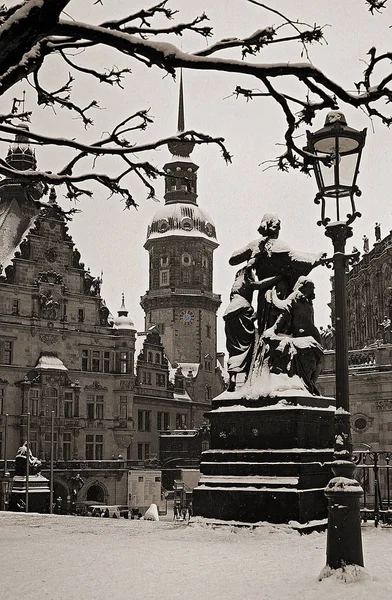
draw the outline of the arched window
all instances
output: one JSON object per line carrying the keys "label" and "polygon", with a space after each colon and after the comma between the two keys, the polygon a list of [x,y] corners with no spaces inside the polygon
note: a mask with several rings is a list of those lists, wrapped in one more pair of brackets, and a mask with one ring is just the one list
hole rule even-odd
{"label": "arched window", "polygon": [[161,360],[161,357],[159,353],[156,353],[156,355],[155,362],[159,364],[160,364]]}
{"label": "arched window", "polygon": [[148,362],[153,362],[153,354],[150,350],[148,353]]}

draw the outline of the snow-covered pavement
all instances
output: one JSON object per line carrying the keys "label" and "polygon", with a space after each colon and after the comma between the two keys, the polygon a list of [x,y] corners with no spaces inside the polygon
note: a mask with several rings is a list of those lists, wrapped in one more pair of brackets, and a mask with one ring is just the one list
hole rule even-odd
{"label": "snow-covered pavement", "polygon": [[197,517],[189,524],[167,520],[158,522],[64,516],[8,513],[0,512],[1,558],[0,598],[24,597],[28,600],[177,600],[283,600],[335,600],[392,599],[392,571],[391,567],[392,529],[367,526],[363,531],[365,562],[369,577],[351,584],[345,584],[334,576],[320,582],[317,577],[325,563],[326,533],[302,535],[288,528],[266,524],[253,528],[240,528],[229,525],[217,526]]}

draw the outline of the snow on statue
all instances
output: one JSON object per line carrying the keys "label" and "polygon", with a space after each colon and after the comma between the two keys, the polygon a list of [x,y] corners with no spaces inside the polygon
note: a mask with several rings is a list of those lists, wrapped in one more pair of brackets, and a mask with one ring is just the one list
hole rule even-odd
{"label": "snow on statue", "polygon": [[[296,389],[313,395],[319,395],[315,382],[320,371],[323,352],[320,343],[320,335],[314,324],[313,304],[314,292],[313,282],[305,276],[320,263],[321,255],[302,253],[292,249],[279,238],[281,220],[275,214],[265,214],[258,229],[261,237],[233,254],[229,261],[231,265],[247,263],[237,274],[230,296],[230,303],[224,314],[227,349],[229,354],[228,367],[230,379],[228,391],[235,391],[237,373],[245,373],[247,379],[241,391],[241,395],[249,398],[276,395],[280,392]],[[258,291],[257,310],[255,315],[251,303],[254,289]],[[257,318],[257,331],[253,324]]]}
{"label": "snow on statue", "polygon": [[[26,470],[27,444],[27,440],[18,450],[15,459],[15,475],[22,476],[26,476]],[[34,457],[29,447],[29,475],[35,475],[40,473],[42,464],[38,458]]]}

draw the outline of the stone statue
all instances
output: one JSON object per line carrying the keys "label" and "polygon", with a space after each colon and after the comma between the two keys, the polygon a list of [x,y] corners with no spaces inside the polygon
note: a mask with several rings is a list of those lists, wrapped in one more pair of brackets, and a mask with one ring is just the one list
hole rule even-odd
{"label": "stone statue", "polygon": [[379,324],[382,328],[382,338],[384,343],[390,343],[391,341],[391,320],[387,317],[389,316],[385,315],[382,322]]}
{"label": "stone statue", "polygon": [[290,377],[297,375],[304,383],[307,390],[314,395],[320,395],[316,386],[316,382],[321,370],[323,353],[320,334],[314,323],[313,301],[314,297],[314,283],[306,277],[300,276],[297,281],[291,294],[283,301],[278,299],[275,288],[269,294],[269,300],[281,311],[276,321],[272,327],[264,332],[263,339],[267,347],[265,355],[267,359],[270,372],[276,374],[285,373]]}
{"label": "stone statue", "polygon": [[362,239],[363,239],[363,252],[365,253],[369,253],[369,239],[365,234]]}
{"label": "stone statue", "polygon": [[257,231],[262,235],[260,239],[251,242],[246,246],[233,254],[229,261],[231,265],[240,264],[246,261],[249,268],[253,268],[255,282],[270,281],[258,293],[257,318],[259,336],[266,329],[273,325],[278,315],[276,308],[265,300],[265,289],[271,289],[276,283],[273,278],[279,276],[280,280],[276,285],[276,291],[278,299],[285,299],[292,291],[299,276],[308,274],[316,266],[320,264],[321,254],[317,255],[298,252],[292,249],[284,242],[278,239],[280,228],[280,219],[275,214],[265,214]]}
{"label": "stone statue", "polygon": [[108,319],[110,312],[106,305],[106,304],[102,299],[100,302],[99,313],[100,325],[105,327],[109,327]]}
{"label": "stone statue", "polygon": [[[15,475],[20,476],[26,476],[26,468],[27,446],[27,440],[18,450],[16,455],[15,462]],[[41,471],[41,462],[38,458],[34,457],[29,447],[29,475],[38,475]]]}
{"label": "stone statue", "polygon": [[333,350],[335,346],[335,330],[329,323],[326,328],[321,330],[321,327],[320,329],[321,341],[322,345],[325,350]]}
{"label": "stone statue", "polygon": [[381,240],[381,224],[377,222],[376,221],[374,230],[376,242],[382,241]]}
{"label": "stone statue", "polygon": [[53,295],[51,291],[50,291],[45,294],[41,293],[38,299],[40,316],[48,319],[53,320],[57,319],[58,313],[60,306],[59,302],[55,301]]}
{"label": "stone statue", "polygon": [[[229,391],[235,391],[236,373],[243,372],[253,379],[258,367],[251,364],[252,354],[255,354],[254,362],[265,353],[266,340],[263,335],[267,332],[281,335],[282,314],[286,314],[284,333],[295,337],[291,330],[298,318],[300,303],[290,296],[295,289],[295,298],[301,294],[295,286],[298,278],[306,276],[312,269],[320,263],[321,255],[300,253],[292,249],[278,238],[280,230],[280,219],[274,214],[265,214],[258,230],[262,236],[233,254],[229,261],[230,264],[239,264],[246,261],[246,266],[238,272],[230,297],[230,303],[224,315],[229,359],[228,367],[230,380]],[[259,339],[257,350],[253,353],[256,336],[252,304],[251,306],[253,290],[258,290],[257,314],[256,312]],[[314,290],[313,283],[303,283],[306,289],[308,310],[313,311],[311,297]],[[291,312],[280,303],[287,300],[295,309],[288,321],[287,315]],[[318,333],[314,336],[318,345],[320,337]],[[300,337],[313,336],[309,333]],[[288,376],[292,376],[292,369]],[[308,287],[313,290],[308,292]],[[308,387],[313,389],[310,383]],[[278,330],[274,331],[275,326]]]}

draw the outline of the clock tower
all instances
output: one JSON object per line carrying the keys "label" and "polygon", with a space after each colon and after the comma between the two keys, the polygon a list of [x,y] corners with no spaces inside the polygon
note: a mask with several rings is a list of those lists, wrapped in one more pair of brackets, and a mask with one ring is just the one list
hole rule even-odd
{"label": "clock tower", "polygon": [[[206,397],[215,395],[221,391],[221,380],[218,385],[215,370],[217,363],[216,331],[217,311],[221,303],[220,295],[213,293],[213,254],[218,245],[214,223],[205,211],[197,205],[197,166],[190,157],[195,144],[191,141],[179,139],[168,144],[172,159],[164,165],[165,177],[165,205],[156,212],[148,227],[147,238],[144,246],[149,253],[149,289],[141,299],[141,305],[145,313],[145,328],[156,325],[160,333],[167,357],[172,365],[177,364],[181,366],[185,377],[190,371],[203,373],[204,386],[210,390]],[[184,120],[183,85],[181,76],[179,99],[178,133],[185,131]]]}

